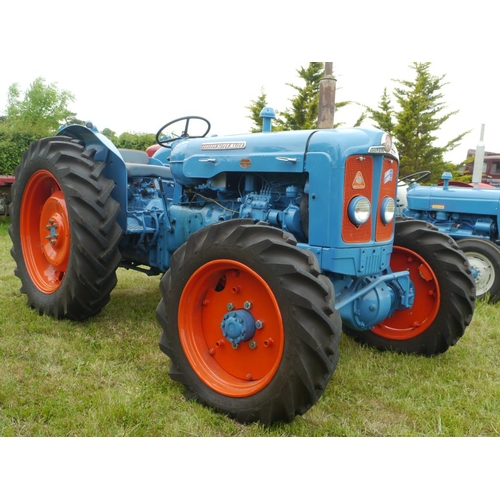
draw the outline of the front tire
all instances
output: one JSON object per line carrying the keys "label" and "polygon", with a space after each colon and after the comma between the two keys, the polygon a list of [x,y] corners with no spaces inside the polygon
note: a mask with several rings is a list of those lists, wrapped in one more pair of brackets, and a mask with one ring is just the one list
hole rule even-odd
{"label": "front tire", "polygon": [[359,342],[379,349],[411,354],[431,356],[442,353],[457,342],[463,335],[472,318],[475,300],[475,286],[470,266],[464,254],[453,240],[428,223],[409,219],[398,219],[396,225],[393,251],[390,264],[393,271],[409,270],[411,279],[415,288],[414,306],[410,309],[397,310],[392,317],[388,318],[370,330],[357,331],[345,326],[343,331]]}
{"label": "front tire", "polygon": [[116,269],[120,261],[118,246],[122,230],[116,221],[120,205],[110,196],[115,183],[103,176],[104,164],[93,160],[94,150],[86,151],[80,142],[64,136],[59,136],[37,140],[24,154],[15,174],[16,180],[12,187],[11,224],[9,231],[12,242],[11,254],[17,265],[14,273],[21,281],[21,292],[27,295],[29,305],[40,313],[59,318],[82,320],[99,313],[109,300],[110,293],[116,284]]}
{"label": "front tire", "polygon": [[331,281],[321,275],[317,261],[312,253],[298,249],[292,235],[269,226],[238,219],[208,226],[196,232],[173,255],[170,268],[161,280],[162,298],[157,308],[157,318],[163,330],[159,347],[171,360],[170,377],[185,386],[187,395],[243,423],[258,421],[267,426],[277,420],[291,421],[295,416],[305,413],[321,396],[337,365],[341,323],[339,315],[334,308],[334,293]]}
{"label": "front tire", "polygon": [[476,285],[476,299],[483,299],[489,297],[489,303],[497,303],[500,299],[500,248],[490,241],[477,238],[465,238],[457,241],[458,246],[465,254],[472,268],[476,273],[475,283]]}

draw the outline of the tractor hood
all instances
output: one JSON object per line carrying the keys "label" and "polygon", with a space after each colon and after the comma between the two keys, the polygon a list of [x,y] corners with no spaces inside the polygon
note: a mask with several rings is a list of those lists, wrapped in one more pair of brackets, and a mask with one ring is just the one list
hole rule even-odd
{"label": "tractor hood", "polygon": [[304,168],[304,156],[308,139],[314,131],[289,132],[265,133],[195,139],[191,139],[178,143],[173,147],[170,159],[171,172],[177,181],[186,186],[194,186],[203,180],[211,178],[222,172],[240,172],[245,169],[254,172],[302,172]]}
{"label": "tractor hood", "polygon": [[435,211],[454,212],[476,214],[497,214],[500,201],[500,189],[487,189],[476,187],[464,187],[450,186],[446,188],[439,186],[419,186],[417,185],[408,187],[407,196],[408,209],[411,211]]}
{"label": "tractor hood", "polygon": [[[328,155],[330,163],[340,167],[344,165],[346,157],[353,154],[384,153],[383,146],[386,135],[382,131],[357,128],[348,128],[258,133],[230,136],[190,139],[177,143],[172,149],[169,162],[173,176],[183,186],[195,186],[221,173],[240,172],[246,171],[254,173],[262,172],[295,173],[305,172],[306,152],[316,152]],[[397,158],[397,152],[394,147],[390,153]]]}

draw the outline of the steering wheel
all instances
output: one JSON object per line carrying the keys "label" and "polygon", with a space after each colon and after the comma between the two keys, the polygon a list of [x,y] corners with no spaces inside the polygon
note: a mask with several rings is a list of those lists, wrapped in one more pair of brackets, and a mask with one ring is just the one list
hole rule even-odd
{"label": "steering wheel", "polygon": [[431,171],[422,171],[411,174],[399,179],[399,182],[403,182],[409,179],[411,179],[412,183],[415,183],[420,181],[428,177],[431,173]]}
{"label": "steering wheel", "polygon": [[[207,135],[210,130],[211,126],[210,122],[206,119],[200,116],[188,115],[189,116],[182,117],[169,122],[159,129],[156,135],[156,141],[159,145],[163,147],[170,148],[170,143],[171,143],[182,138],[199,138],[207,136]],[[161,139],[163,131],[173,124],[182,121],[186,121],[185,125],[181,135],[173,137],[166,139]],[[206,123],[207,127],[206,131],[201,135],[193,136],[189,135],[188,131],[189,127],[190,120],[200,120]]]}

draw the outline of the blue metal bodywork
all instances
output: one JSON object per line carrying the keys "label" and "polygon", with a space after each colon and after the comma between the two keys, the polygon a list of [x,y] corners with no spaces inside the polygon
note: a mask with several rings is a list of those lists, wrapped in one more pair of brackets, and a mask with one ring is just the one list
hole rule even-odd
{"label": "blue metal bodywork", "polygon": [[[95,150],[94,159],[105,164],[105,175],[116,183],[113,196],[121,208],[118,221],[124,231],[120,246],[122,266],[157,275],[168,270],[172,254],[195,232],[204,226],[236,218],[246,218],[269,223],[293,234],[301,248],[309,250],[317,257],[322,272],[333,282],[337,296],[337,306],[345,323],[355,329],[363,330],[371,328],[393,314],[396,310],[412,307],[414,291],[408,271],[394,272],[389,267],[395,230],[383,238],[370,237],[362,242],[346,242],[341,230],[347,216],[344,189],[346,159],[358,155],[360,160],[369,156],[372,164],[369,174],[372,179],[371,191],[366,194],[371,202],[370,234],[375,235],[380,221],[381,185],[398,176],[397,151],[384,151],[385,134],[378,130],[355,128],[260,133],[225,137],[181,138],[168,149],[162,147],[150,158],[144,153],[119,150],[104,136],[92,128],[72,124],[58,133],[82,140],[87,150]],[[389,159],[394,163],[394,171],[383,172],[383,163]],[[391,197],[396,198],[396,182]],[[228,329],[232,324],[232,319],[227,317]]]}
{"label": "blue metal bodywork", "polygon": [[408,186],[407,197],[407,206],[403,211],[403,215],[432,223],[441,231],[446,233],[455,239],[472,238],[480,238],[500,244],[498,228],[500,223],[500,189],[450,185],[448,176],[444,176],[445,180],[443,186],[423,186],[416,184]]}

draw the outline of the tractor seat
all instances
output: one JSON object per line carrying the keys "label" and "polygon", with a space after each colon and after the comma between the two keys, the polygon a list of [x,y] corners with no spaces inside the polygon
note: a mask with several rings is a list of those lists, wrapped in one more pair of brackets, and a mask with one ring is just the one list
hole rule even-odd
{"label": "tractor seat", "polygon": [[158,177],[166,179],[173,179],[170,169],[170,167],[163,165],[159,161],[149,157],[145,151],[126,149],[118,149],[125,163],[127,170],[127,177]]}

